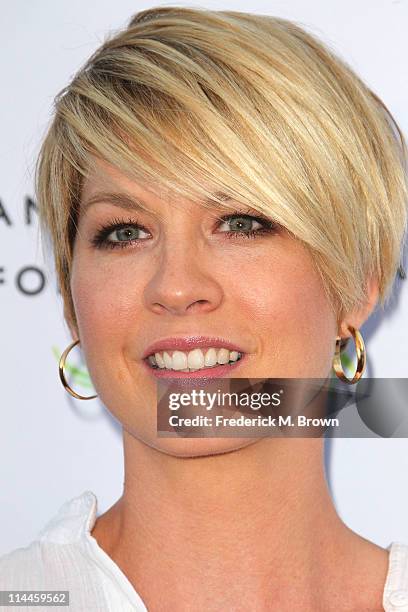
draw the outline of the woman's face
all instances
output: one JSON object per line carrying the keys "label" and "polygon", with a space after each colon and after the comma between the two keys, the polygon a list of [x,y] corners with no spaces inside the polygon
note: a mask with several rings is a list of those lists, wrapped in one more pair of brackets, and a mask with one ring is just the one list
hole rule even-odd
{"label": "woman's face", "polygon": [[[100,399],[129,433],[148,445],[174,455],[196,455],[226,451],[243,446],[243,438],[157,438],[156,378],[153,370],[146,367],[143,356],[150,344],[164,338],[200,335],[221,337],[240,347],[245,354],[231,375],[240,378],[326,378],[331,368],[337,331],[336,320],[310,256],[302,244],[278,226],[276,230],[259,232],[268,225],[230,215],[228,221],[219,221],[209,209],[162,191],[159,196],[137,184],[105,162],[97,161],[95,168],[86,178],[83,189],[71,278],[71,288],[78,324],[78,332],[90,375]],[[99,192],[122,193],[143,201],[149,212],[119,208],[108,197],[96,198]],[[97,247],[95,241],[98,230],[119,221],[127,228],[106,230],[104,243]],[[253,238],[237,235],[238,229],[259,231]],[[234,210],[217,210],[217,217],[234,214]],[[236,211],[247,214],[248,208],[237,203]],[[87,205],[92,198],[98,200]]]}

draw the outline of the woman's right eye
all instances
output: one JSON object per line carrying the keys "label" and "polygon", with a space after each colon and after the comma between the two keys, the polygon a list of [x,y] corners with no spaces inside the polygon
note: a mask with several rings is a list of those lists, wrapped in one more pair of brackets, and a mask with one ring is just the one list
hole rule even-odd
{"label": "woman's right eye", "polygon": [[117,219],[110,224],[101,226],[91,240],[92,245],[96,248],[122,248],[129,247],[129,245],[145,239],[139,235],[142,233],[149,235],[143,227],[138,223],[131,220],[128,221]]}

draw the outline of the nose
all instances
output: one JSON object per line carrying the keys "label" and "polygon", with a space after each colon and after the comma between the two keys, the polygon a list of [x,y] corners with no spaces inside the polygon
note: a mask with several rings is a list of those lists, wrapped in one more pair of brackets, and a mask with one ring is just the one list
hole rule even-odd
{"label": "nose", "polygon": [[221,304],[223,297],[223,289],[214,274],[213,253],[204,253],[205,249],[198,249],[197,243],[186,242],[179,235],[176,244],[174,240],[163,248],[156,261],[154,271],[144,291],[144,301],[148,309],[157,314],[169,313],[173,315],[180,315],[208,313],[215,309]]}

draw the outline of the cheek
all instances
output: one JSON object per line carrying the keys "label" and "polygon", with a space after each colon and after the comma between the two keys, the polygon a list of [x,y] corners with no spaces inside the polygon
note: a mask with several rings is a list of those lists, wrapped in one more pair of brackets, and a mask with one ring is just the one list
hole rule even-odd
{"label": "cheek", "polygon": [[98,342],[98,338],[105,341],[107,333],[113,338],[118,335],[122,327],[128,325],[127,316],[130,316],[136,300],[140,300],[140,287],[144,285],[140,278],[140,271],[132,271],[128,265],[114,265],[110,262],[106,263],[100,261],[96,263],[92,258],[87,258],[79,254],[74,260],[71,279],[71,289],[81,335],[85,339],[88,335],[93,343]]}
{"label": "cheek", "polygon": [[248,259],[241,263],[239,270],[232,270],[234,300],[239,306],[239,320],[243,322],[251,321],[253,331],[259,340],[261,360],[259,376],[281,377],[326,377],[330,369],[335,345],[336,324],[335,315],[324,290],[322,282],[307,251],[297,247],[291,251],[272,253],[266,256]]}
{"label": "cheek", "polygon": [[136,344],[143,331],[143,322],[140,315],[141,292],[146,280],[140,277],[140,272],[114,258],[107,262],[97,261],[79,249],[73,264],[71,276],[71,290],[78,323],[81,346],[91,378],[99,397],[115,416],[126,423],[126,413],[121,414],[132,392],[131,386],[134,382],[137,389],[142,383],[137,376],[131,381],[129,377],[129,370],[124,349],[125,343]]}
{"label": "cheek", "polygon": [[[71,279],[71,290],[78,323],[79,334],[81,339],[81,348],[85,357],[89,373],[100,397],[103,399],[111,386],[121,390],[127,376],[127,367],[123,351],[123,346],[130,333],[132,338],[137,338],[139,332],[139,312],[135,312],[135,305],[140,303],[140,278],[127,265],[107,265],[100,261],[96,263],[92,258],[79,253],[74,262]],[[139,278],[137,283],[134,278]]]}

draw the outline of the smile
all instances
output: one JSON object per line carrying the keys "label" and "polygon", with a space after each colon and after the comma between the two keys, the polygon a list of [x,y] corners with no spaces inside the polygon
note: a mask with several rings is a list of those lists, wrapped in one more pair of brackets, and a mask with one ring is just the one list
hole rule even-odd
{"label": "smile", "polygon": [[188,372],[215,367],[219,365],[233,364],[242,358],[242,353],[224,348],[209,347],[206,349],[197,348],[187,352],[179,350],[157,352],[147,357],[147,361],[153,369],[163,369],[177,371]]}
{"label": "smile", "polygon": [[146,365],[152,374],[159,377],[193,377],[202,375],[208,376],[211,371],[211,377],[223,377],[240,364],[244,357],[243,353],[236,351],[231,351],[225,348],[208,347],[204,349],[197,348],[187,352],[178,350],[170,351],[171,350],[157,352],[149,356],[143,360]]}

